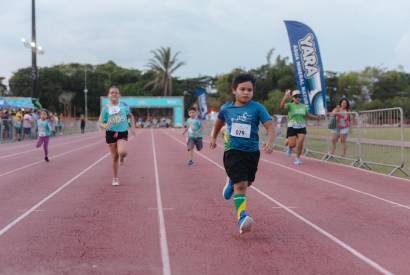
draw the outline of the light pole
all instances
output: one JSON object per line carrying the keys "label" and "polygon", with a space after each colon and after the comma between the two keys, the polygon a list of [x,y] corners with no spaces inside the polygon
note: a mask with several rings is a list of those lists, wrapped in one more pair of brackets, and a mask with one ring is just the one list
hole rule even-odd
{"label": "light pole", "polygon": [[87,70],[85,70],[85,78],[84,95],[84,107],[85,117],[85,121],[87,121],[88,117],[87,100],[87,95],[88,91],[87,86]]}
{"label": "light pole", "polygon": [[22,39],[23,44],[26,48],[30,48],[32,53],[32,70],[31,74],[32,78],[32,98],[38,98],[38,79],[37,58],[37,53],[39,54],[43,54],[44,52],[41,47],[37,45],[36,40],[36,35],[35,14],[35,0],[32,0],[32,37],[31,42],[26,41],[26,39]]}

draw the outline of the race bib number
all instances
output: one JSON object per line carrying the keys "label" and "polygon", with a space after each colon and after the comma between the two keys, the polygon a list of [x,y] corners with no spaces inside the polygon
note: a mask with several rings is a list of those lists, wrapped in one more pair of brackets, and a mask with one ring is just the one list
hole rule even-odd
{"label": "race bib number", "polygon": [[121,122],[122,120],[122,118],[120,114],[116,114],[111,116],[110,117],[111,123],[113,124],[117,124]]}
{"label": "race bib number", "polygon": [[232,136],[244,138],[250,138],[251,130],[251,125],[249,124],[236,123],[232,123],[231,131],[230,135]]}

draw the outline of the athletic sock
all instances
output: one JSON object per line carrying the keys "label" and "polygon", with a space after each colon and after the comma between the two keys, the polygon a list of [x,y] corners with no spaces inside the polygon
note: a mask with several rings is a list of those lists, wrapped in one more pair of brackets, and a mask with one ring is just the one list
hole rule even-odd
{"label": "athletic sock", "polygon": [[238,223],[239,221],[239,220],[245,216],[246,216],[246,209],[247,205],[246,200],[247,202],[246,196],[243,194],[236,194],[233,196],[237,219]]}

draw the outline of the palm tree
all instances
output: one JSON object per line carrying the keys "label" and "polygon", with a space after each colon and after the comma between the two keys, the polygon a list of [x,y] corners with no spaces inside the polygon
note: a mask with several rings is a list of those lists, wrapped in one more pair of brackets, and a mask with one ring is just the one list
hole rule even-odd
{"label": "palm tree", "polygon": [[177,59],[179,52],[172,56],[170,47],[161,47],[161,48],[151,51],[153,58],[149,59],[149,63],[146,65],[156,74],[155,80],[152,81],[146,84],[144,88],[163,89],[164,93],[163,92],[164,96],[171,96],[173,91],[172,90],[172,74],[179,68],[185,64],[185,62],[179,62]]}

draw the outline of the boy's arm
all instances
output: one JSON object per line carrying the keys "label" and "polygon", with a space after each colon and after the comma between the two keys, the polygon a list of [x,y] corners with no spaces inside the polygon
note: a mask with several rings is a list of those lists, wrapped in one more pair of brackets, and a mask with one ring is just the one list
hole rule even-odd
{"label": "boy's arm", "polygon": [[215,122],[214,126],[212,130],[211,136],[211,140],[210,145],[211,149],[217,148],[216,147],[216,141],[219,133],[222,127],[223,127],[225,123],[226,122],[218,118]]}
{"label": "boy's arm", "polygon": [[184,130],[182,134],[182,135],[186,135],[185,134],[188,130],[190,126],[188,124],[188,119],[187,119],[184,124]]}
{"label": "boy's arm", "polygon": [[188,128],[185,122],[184,131],[183,130],[182,135],[186,135],[185,134],[188,130]]}
{"label": "boy's arm", "polygon": [[273,145],[275,137],[275,130],[274,125],[272,120],[269,120],[264,123],[263,124],[267,132],[267,138],[264,143],[263,146],[264,151],[268,153],[272,153],[273,149]]}

